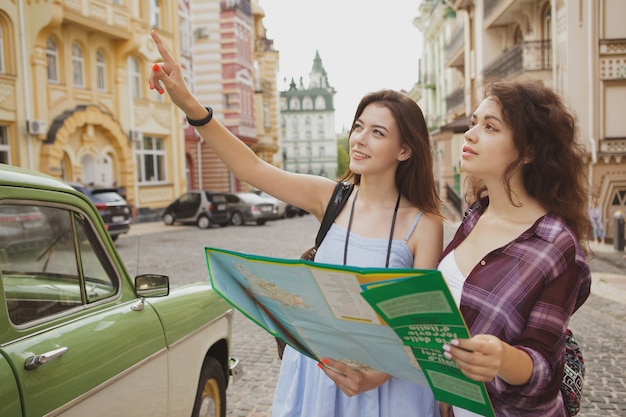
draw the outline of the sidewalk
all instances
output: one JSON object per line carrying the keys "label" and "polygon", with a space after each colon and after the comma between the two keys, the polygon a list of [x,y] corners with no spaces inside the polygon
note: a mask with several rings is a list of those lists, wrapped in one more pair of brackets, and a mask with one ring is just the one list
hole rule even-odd
{"label": "sidewalk", "polygon": [[591,261],[592,265],[592,293],[619,303],[626,304],[626,252],[615,250],[613,246],[608,244],[601,244],[591,241],[590,246],[596,257],[600,262],[611,264],[611,271],[595,271],[593,265],[594,260]]}

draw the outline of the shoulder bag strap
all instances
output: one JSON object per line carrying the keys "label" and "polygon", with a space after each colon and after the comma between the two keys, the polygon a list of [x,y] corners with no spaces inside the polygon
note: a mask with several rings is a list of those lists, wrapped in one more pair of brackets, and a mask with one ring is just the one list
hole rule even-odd
{"label": "shoulder bag strap", "polygon": [[354,187],[354,184],[347,182],[337,182],[334,192],[328,204],[317,235],[315,241],[315,247],[319,246],[323,240],[334,221],[347,201]]}

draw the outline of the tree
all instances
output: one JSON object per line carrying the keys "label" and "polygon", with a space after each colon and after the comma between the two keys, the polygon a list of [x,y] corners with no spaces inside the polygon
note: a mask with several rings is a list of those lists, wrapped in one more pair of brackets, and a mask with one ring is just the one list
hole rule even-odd
{"label": "tree", "polygon": [[337,172],[339,177],[342,177],[344,173],[348,170],[350,158],[349,155],[348,140],[348,136],[338,138],[337,143]]}

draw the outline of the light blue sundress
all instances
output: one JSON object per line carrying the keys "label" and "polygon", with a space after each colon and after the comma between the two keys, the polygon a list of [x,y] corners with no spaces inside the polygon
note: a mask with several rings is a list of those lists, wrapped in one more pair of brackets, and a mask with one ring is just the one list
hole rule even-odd
{"label": "light blue sundress", "polygon": [[[430,389],[412,382],[393,377],[381,386],[353,397],[347,397],[325,373],[318,368],[317,362],[287,346],[284,352],[279,377],[274,396],[272,412],[272,417],[385,417],[400,416],[423,417],[440,417],[437,404]],[[351,232],[346,264],[361,267],[384,267],[387,255],[388,239],[363,238]],[[316,256],[316,262],[332,264],[343,264],[343,258],[346,229],[333,224],[318,250]],[[421,216],[421,212],[415,220],[404,240],[393,240],[391,249],[389,266],[393,268],[413,268],[413,256],[407,244],[408,239],[414,230]]]}

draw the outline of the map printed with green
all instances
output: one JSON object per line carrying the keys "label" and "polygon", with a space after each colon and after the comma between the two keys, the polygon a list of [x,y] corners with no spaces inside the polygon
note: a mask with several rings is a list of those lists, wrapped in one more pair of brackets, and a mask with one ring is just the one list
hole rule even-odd
{"label": "map printed with green", "polygon": [[374,369],[430,387],[437,399],[489,417],[494,415],[484,384],[466,378],[454,362],[444,357],[442,345],[454,338],[468,338],[469,332],[442,276],[438,270],[359,268],[315,263],[306,261],[265,257],[206,247],[205,250],[210,279],[215,290],[234,307],[269,333],[281,338],[301,353],[319,361],[325,357],[336,359],[362,370]]}

